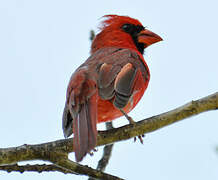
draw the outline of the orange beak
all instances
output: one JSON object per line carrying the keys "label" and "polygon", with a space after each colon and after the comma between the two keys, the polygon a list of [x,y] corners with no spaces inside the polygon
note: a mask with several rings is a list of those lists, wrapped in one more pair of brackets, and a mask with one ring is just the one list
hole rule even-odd
{"label": "orange beak", "polygon": [[144,30],[142,30],[138,35],[138,41],[139,43],[143,43],[145,48],[149,46],[150,45],[154,44],[155,43],[163,40],[160,36],[146,29]]}

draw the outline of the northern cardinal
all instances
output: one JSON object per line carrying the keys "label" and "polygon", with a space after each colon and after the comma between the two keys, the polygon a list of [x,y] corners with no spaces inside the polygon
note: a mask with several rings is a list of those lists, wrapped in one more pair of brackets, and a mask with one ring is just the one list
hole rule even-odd
{"label": "northern cardinal", "polygon": [[127,16],[107,15],[103,17],[106,18],[102,23],[101,31],[94,39],[91,46],[91,55],[72,75],[67,89],[66,102],[64,110],[62,123],[64,136],[69,137],[74,132],[74,147],[76,162],[81,161],[85,155],[91,151],[96,146],[97,136],[97,131],[96,124],[102,122],[111,121],[121,116],[125,115],[131,124],[134,121],[126,114],[129,112],[135,107],[143,95],[148,85],[150,74],[148,67],[143,57],[144,49],[150,45],[162,40],[162,38],[156,34],[148,30],[137,20]]}

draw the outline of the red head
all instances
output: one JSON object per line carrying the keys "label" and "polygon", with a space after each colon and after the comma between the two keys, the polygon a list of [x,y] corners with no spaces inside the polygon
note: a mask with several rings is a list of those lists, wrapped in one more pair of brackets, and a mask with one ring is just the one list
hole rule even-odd
{"label": "red head", "polygon": [[114,47],[129,48],[138,50],[142,55],[143,53],[145,48],[152,44],[153,44],[162,40],[162,38],[156,34],[146,29],[138,20],[126,16],[110,15],[106,15],[105,18],[108,18],[102,22],[101,32],[97,35],[92,44],[91,51],[91,53],[93,53],[97,50],[104,47]]}

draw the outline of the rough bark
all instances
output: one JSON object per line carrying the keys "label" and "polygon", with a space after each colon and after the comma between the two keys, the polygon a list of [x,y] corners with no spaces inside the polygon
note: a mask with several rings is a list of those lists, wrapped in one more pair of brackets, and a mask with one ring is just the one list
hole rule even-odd
{"label": "rough bark", "polygon": [[[21,161],[32,160],[42,160],[51,162],[54,166],[61,167],[60,170],[64,168],[63,173],[68,172],[89,176],[100,179],[121,179],[119,178],[102,172],[88,167],[89,166],[83,166],[68,159],[68,153],[73,152],[73,140],[71,137],[70,139],[60,140],[55,141],[41,144],[33,145],[29,145],[25,144],[21,146],[8,148],[0,148],[0,161],[1,169],[11,164],[15,164]],[[170,111],[140,121],[133,125],[127,125],[122,127],[109,130],[105,131],[98,131],[98,141],[97,146],[115,143],[116,142],[129,139],[137,136],[151,132],[184,119],[210,110],[214,110],[218,109],[218,92],[211,95],[195,101],[192,101],[182,106]]]}

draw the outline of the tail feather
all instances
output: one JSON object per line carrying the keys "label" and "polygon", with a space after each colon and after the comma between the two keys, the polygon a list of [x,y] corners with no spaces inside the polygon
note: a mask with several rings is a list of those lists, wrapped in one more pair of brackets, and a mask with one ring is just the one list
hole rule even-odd
{"label": "tail feather", "polygon": [[88,149],[88,127],[86,113],[84,112],[85,110],[85,105],[82,105],[81,108],[81,110],[74,122],[75,122],[74,127],[74,148],[76,157],[76,161],[81,161],[83,157],[84,157],[87,152],[86,152]]}
{"label": "tail feather", "polygon": [[96,146],[97,140],[97,126],[96,128],[97,124],[97,101],[96,103],[97,99],[95,94],[93,97],[89,99],[89,104],[87,108],[90,111],[88,112],[90,120],[88,122],[89,134],[88,138],[89,136],[89,147],[88,145],[89,150],[95,149],[93,148]]}
{"label": "tail feather", "polygon": [[93,96],[83,104],[82,103],[80,111],[78,114],[77,118],[73,121],[74,133],[74,148],[76,160],[78,162],[82,160],[85,155],[91,151],[95,147],[97,140],[97,130],[96,126],[97,110],[97,105],[95,96]]}
{"label": "tail feather", "polygon": [[65,139],[66,138],[70,136],[73,132],[73,118],[72,118],[69,110],[67,106],[67,105],[66,103],[64,110],[62,120],[62,126]]}

